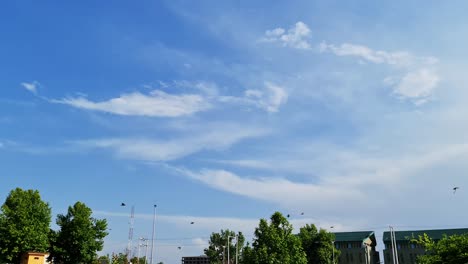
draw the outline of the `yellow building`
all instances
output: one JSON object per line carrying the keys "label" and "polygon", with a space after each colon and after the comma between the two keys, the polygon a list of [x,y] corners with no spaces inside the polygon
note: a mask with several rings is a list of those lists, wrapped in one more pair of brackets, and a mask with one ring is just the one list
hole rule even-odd
{"label": "yellow building", "polygon": [[48,255],[47,253],[32,252],[28,252],[23,254],[21,260],[21,264],[44,264],[48,263],[46,259]]}

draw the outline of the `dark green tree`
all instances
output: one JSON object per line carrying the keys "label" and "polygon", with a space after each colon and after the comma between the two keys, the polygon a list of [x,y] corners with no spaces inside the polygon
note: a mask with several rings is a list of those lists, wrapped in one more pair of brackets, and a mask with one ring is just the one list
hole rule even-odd
{"label": "dark green tree", "polygon": [[314,224],[308,224],[300,229],[299,236],[302,246],[307,256],[307,264],[325,264],[332,263],[333,255],[334,254],[335,263],[338,263],[338,260],[340,252],[334,247],[334,241],[335,237],[333,233],[328,232],[323,229],[318,230]]}
{"label": "dark green tree", "polygon": [[426,250],[427,255],[422,255],[418,257],[417,261],[421,264],[455,264],[468,263],[468,234],[460,235],[444,236],[441,240],[437,241],[432,240],[427,234],[423,234],[425,235],[419,237],[415,242],[423,246]]}
{"label": "dark green tree", "polygon": [[11,263],[19,263],[20,255],[25,252],[31,251],[42,252],[46,252],[49,246],[49,241],[48,237],[51,219],[51,210],[47,202],[42,201],[38,190],[24,190],[17,188],[11,191],[1,208],[0,217],[0,263],[4,262]]}
{"label": "dark green tree", "polygon": [[120,253],[118,254],[112,254],[112,264],[126,264],[128,263],[128,259],[126,254]]}
{"label": "dark green tree", "polygon": [[[223,258],[227,264],[227,246],[229,247],[230,255],[230,263],[235,263],[236,246],[236,237],[240,238],[239,239],[238,249],[239,251],[239,256],[244,246],[245,239],[241,231],[236,234],[236,232],[228,230],[221,230],[220,233],[212,233],[210,237],[208,249],[207,247],[204,251],[209,258],[211,263],[216,264],[221,264],[223,261]],[[228,236],[229,238],[229,245],[228,242]]]}
{"label": "dark green tree", "polygon": [[134,264],[144,264],[145,262],[145,258],[143,257],[137,258],[139,257],[134,257],[131,259],[131,263]]}
{"label": "dark green tree", "polygon": [[243,263],[248,264],[306,264],[307,260],[306,255],[301,245],[301,242],[297,236],[292,233],[293,227],[281,213],[277,212],[270,217],[270,222],[261,218],[258,229],[257,227],[254,234],[255,235],[251,250],[250,248],[246,248],[243,256]]}
{"label": "dark green tree", "polygon": [[99,220],[92,217],[92,210],[83,203],[77,201],[73,206],[68,208],[68,212],[66,215],[58,214],[56,222],[60,229],[55,233],[55,238],[50,249],[50,255],[49,259],[58,264],[67,264],[90,263],[96,259],[98,251],[102,250],[103,246],[103,239],[107,234],[106,230],[107,226],[107,222],[105,219]]}

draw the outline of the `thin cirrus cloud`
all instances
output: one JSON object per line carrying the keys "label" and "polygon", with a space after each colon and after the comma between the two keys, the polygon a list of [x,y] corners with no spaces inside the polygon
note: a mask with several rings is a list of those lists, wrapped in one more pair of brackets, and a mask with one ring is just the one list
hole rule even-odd
{"label": "thin cirrus cloud", "polygon": [[23,88],[34,94],[37,94],[38,91],[37,90],[40,85],[40,83],[36,81],[32,81],[34,82],[22,82],[21,85]]}
{"label": "thin cirrus cloud", "polygon": [[114,138],[85,140],[73,142],[77,146],[85,148],[100,149],[108,149],[114,152],[117,157],[134,160],[151,161],[169,161],[174,160],[205,150],[222,150],[245,139],[257,137],[265,135],[270,132],[261,128],[250,128],[227,124],[223,124],[221,128],[210,127],[208,132],[201,132],[196,135],[192,134],[188,136],[175,139],[163,140],[127,138]]}
{"label": "thin cirrus cloud", "polygon": [[[206,169],[196,172],[183,169],[176,169],[181,173],[215,189],[221,190],[239,195],[270,202],[289,208],[294,208],[314,205],[314,201],[320,202],[326,200],[329,208],[339,205],[343,200],[356,202],[356,204],[365,201],[365,195],[358,190],[339,185],[329,185],[299,182],[295,182],[284,178],[254,178],[242,177],[226,170],[216,170]],[[320,203],[315,205],[320,208]],[[328,210],[326,207],[321,209]]]}
{"label": "thin cirrus cloud", "polygon": [[102,101],[94,101],[90,100],[85,96],[71,97],[60,99],[45,99],[52,103],[63,104],[77,108],[93,111],[103,112],[117,115],[130,116],[165,117],[175,117],[188,116],[200,112],[209,110],[219,105],[219,103],[227,103],[253,106],[268,112],[278,112],[280,107],[287,102],[288,95],[287,91],[283,87],[273,83],[265,82],[264,87],[259,89],[246,90],[243,96],[238,97],[232,96],[223,96],[218,94],[217,86],[214,84],[184,82],[184,85],[190,85],[193,89],[198,90],[198,93],[188,94],[170,94],[160,90],[152,90],[149,94],[145,94],[138,92],[123,94],[118,97]]}
{"label": "thin cirrus cloud", "polygon": [[[439,59],[432,57],[419,57],[405,51],[390,52],[381,50],[374,50],[366,46],[349,43],[344,43],[340,45],[329,44],[323,41],[318,46],[319,53],[330,53],[341,57],[348,56],[357,58],[362,62],[377,64],[387,65],[397,70],[399,74],[385,78],[384,84],[391,86],[394,95],[401,99],[406,99],[412,102],[416,105],[424,104],[430,100],[440,80],[435,68]],[[311,49],[311,44],[308,39],[311,31],[307,25],[303,22],[299,21],[287,31],[281,27],[266,31],[260,41],[267,42],[277,42],[282,43],[284,47],[288,47],[298,49]]]}

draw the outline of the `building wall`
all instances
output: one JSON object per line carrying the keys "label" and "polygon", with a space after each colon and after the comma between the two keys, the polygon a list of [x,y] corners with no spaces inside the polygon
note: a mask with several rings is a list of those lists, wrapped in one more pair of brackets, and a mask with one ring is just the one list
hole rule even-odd
{"label": "building wall", "polygon": [[375,247],[367,246],[363,247],[362,241],[349,241],[345,242],[335,242],[335,246],[341,253],[337,259],[339,264],[374,264],[380,262],[378,253],[375,249]]}
{"label": "building wall", "polygon": [[[399,263],[404,264],[417,264],[417,257],[425,254],[425,249],[419,245],[410,243],[406,241],[397,241],[397,249],[398,259]],[[384,263],[393,263],[393,255],[391,245],[386,243],[385,248],[383,251]]]}
{"label": "building wall", "polygon": [[48,263],[46,260],[46,259],[48,255],[45,253],[24,253],[21,259],[21,264],[44,264]]}

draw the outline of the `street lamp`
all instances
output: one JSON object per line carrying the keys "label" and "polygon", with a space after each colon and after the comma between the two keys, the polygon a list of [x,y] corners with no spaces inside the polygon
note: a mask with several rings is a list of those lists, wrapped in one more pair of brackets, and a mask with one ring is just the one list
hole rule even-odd
{"label": "street lamp", "polygon": [[154,240],[155,226],[156,210],[157,205],[155,203],[153,206],[154,210],[153,215],[153,226],[152,231],[151,248],[151,252],[150,256],[151,258],[151,262],[149,263],[153,264],[153,258],[154,244]]}
{"label": "street lamp", "polygon": [[[335,260],[334,256],[335,244],[334,246],[335,241],[332,241],[332,260],[333,262],[331,263],[335,264]],[[330,229],[333,229],[334,227],[335,226],[330,226]]]}
{"label": "street lamp", "polygon": [[[238,237],[237,235],[233,236],[228,235],[227,245],[228,247],[228,259],[227,264],[230,264],[230,240],[231,238],[235,238],[235,237],[237,238],[236,242],[238,245]],[[236,247],[236,264],[237,264],[237,245]]]}

